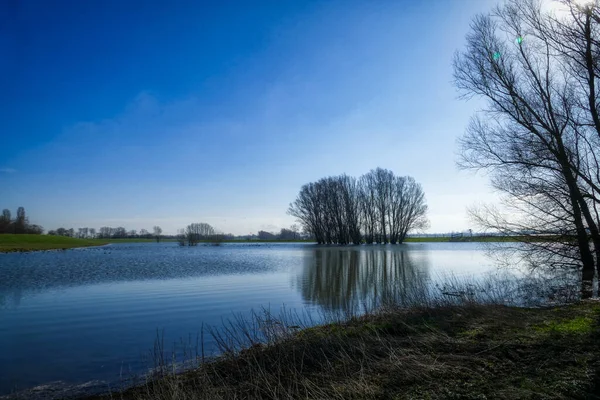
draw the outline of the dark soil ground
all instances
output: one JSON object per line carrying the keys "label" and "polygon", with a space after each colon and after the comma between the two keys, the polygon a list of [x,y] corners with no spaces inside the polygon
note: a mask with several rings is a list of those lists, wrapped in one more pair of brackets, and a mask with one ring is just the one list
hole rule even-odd
{"label": "dark soil ground", "polygon": [[338,323],[300,330],[269,346],[257,345],[245,350],[233,352],[187,373],[166,375],[120,393],[114,393],[88,399],[374,399],[600,399],[600,302],[586,301],[577,304],[553,308],[531,309],[476,305],[410,310],[395,310],[353,319],[345,323]]}

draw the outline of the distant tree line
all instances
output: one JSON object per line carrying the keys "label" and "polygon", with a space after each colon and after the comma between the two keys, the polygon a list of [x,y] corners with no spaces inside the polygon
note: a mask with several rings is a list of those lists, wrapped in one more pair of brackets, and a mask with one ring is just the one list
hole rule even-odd
{"label": "distant tree line", "polygon": [[123,227],[119,227],[115,228],[111,227],[102,227],[97,230],[94,228],[87,228],[89,227],[80,228],[76,231],[72,228],[67,229],[63,227],[53,230],[48,231],[48,235],[72,237],[86,239],[118,239],[133,238],[156,239],[158,242],[162,236],[162,229],[158,226],[153,226],[153,233],[150,233],[147,229],[142,229],[138,232],[137,230],[128,230]]}
{"label": "distant tree line", "polygon": [[278,235],[274,233],[262,230],[258,232],[257,239],[260,240],[274,240],[278,239]]}
{"label": "distant tree line", "polygon": [[29,223],[29,220],[23,207],[19,207],[16,213],[16,217],[13,219],[9,209],[4,209],[0,218],[0,233],[25,234],[42,234],[44,230],[41,226]]}
{"label": "distant tree line", "polygon": [[427,209],[425,197],[421,186],[410,176],[396,176],[388,169],[376,168],[357,179],[346,175],[328,177],[303,185],[295,201],[290,204],[288,214],[296,217],[306,231],[312,235],[319,244],[359,244],[364,242],[368,244],[377,243],[402,243],[410,231],[424,228],[429,224],[426,217]]}
{"label": "distant tree line", "polygon": [[262,230],[259,231],[257,235],[252,235],[251,237],[247,237],[248,239],[269,240],[289,240],[306,239],[306,235],[300,233],[297,225],[293,225],[288,229],[286,228],[282,228],[279,233],[275,233]]}
{"label": "distant tree line", "polygon": [[75,237],[75,232],[73,228],[69,228],[69,229],[61,227],[55,230],[49,230],[47,234],[50,235],[56,236]]}

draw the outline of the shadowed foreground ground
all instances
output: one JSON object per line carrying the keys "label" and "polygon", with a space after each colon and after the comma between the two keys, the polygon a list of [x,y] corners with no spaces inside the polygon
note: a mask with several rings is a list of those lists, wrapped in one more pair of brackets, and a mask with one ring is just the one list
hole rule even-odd
{"label": "shadowed foreground ground", "polygon": [[407,311],[393,311],[295,332],[297,328],[292,326],[282,330],[283,339],[269,346],[255,346],[248,350],[237,351],[182,375],[167,375],[135,388],[92,399],[291,399],[412,399],[600,399],[600,303],[592,300],[569,306],[543,309],[523,309],[498,306],[467,306]]}

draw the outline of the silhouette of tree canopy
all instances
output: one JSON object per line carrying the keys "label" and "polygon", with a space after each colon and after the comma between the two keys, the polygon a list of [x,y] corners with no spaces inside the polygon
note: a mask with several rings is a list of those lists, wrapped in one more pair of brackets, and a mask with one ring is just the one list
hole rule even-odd
{"label": "silhouette of tree canopy", "polygon": [[426,228],[428,222],[426,217],[427,209],[424,193],[420,185],[411,177],[397,177],[388,169],[376,168],[358,179],[345,175],[323,178],[316,182],[308,183],[302,187],[298,196],[288,209],[288,213],[296,218],[305,231],[313,235],[319,244],[360,244],[363,240],[367,243],[402,243],[410,230]]}
{"label": "silhouette of tree canopy", "polygon": [[153,229],[154,235],[156,239],[157,242],[159,242],[161,237],[162,232],[162,228],[159,226],[154,226]]}
{"label": "silhouette of tree canopy", "polygon": [[273,240],[277,238],[277,237],[278,236],[273,233],[261,230],[261,231],[258,232],[258,239],[261,240]]}
{"label": "silhouette of tree canopy", "polygon": [[4,209],[0,218],[0,233],[27,234],[43,234],[43,229],[41,226],[29,223],[24,207],[18,207],[16,217],[13,221],[12,215],[9,209]]}
{"label": "silhouette of tree canopy", "polygon": [[212,226],[207,223],[192,223],[186,227],[185,231],[185,235],[188,241],[188,245],[192,246],[196,245],[199,241],[204,240],[208,240],[214,236],[216,232]]}

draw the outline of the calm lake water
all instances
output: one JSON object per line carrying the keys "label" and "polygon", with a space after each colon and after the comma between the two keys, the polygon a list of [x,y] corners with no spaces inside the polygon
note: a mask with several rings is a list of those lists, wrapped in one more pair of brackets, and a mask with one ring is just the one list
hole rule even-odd
{"label": "calm lake water", "polygon": [[164,337],[165,346],[191,338],[194,343],[202,324],[220,325],[222,320],[238,313],[248,315],[253,308],[269,307],[275,311],[283,307],[320,315],[320,311],[343,311],[367,302],[385,287],[417,279],[435,280],[442,274],[477,276],[495,268],[479,243],[415,243],[393,246],[328,247],[309,244],[228,244],[218,246],[178,247],[176,243],[117,244],[104,247],[51,252],[0,254],[0,396],[19,390],[37,387],[38,394],[61,396],[53,391],[78,385],[104,390],[129,376],[147,371],[149,355],[159,331]]}

